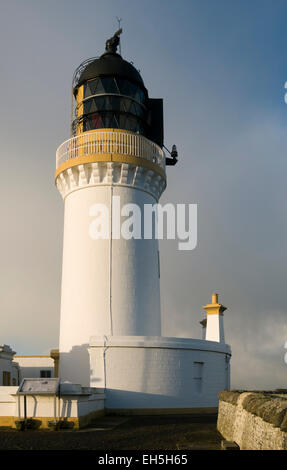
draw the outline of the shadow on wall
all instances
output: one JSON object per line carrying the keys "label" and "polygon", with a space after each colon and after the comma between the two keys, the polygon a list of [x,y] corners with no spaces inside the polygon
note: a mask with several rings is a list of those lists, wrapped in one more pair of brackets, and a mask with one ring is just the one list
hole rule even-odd
{"label": "shadow on wall", "polygon": [[217,412],[218,404],[218,400],[216,396],[212,399],[202,395],[198,395],[197,393],[191,393],[186,396],[183,394],[177,396],[161,393],[157,393],[139,392],[107,388],[105,391],[105,408],[111,412],[114,410],[126,410],[145,409],[150,409],[159,410],[163,409],[172,410],[193,410],[197,408],[200,410],[205,409],[213,412]]}
{"label": "shadow on wall", "polygon": [[83,386],[90,386],[90,358],[88,350],[89,345],[88,343],[77,346],[74,346],[70,352],[60,352],[59,371],[59,375],[61,382],[68,381],[72,383],[79,384]]}

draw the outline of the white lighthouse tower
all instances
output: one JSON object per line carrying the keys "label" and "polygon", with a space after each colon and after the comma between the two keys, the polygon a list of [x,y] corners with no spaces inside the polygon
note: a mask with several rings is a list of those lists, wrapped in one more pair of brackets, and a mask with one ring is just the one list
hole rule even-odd
{"label": "white lighthouse tower", "polygon": [[[71,138],[62,144],[57,151],[56,184],[64,200],[65,207],[64,224],[59,360],[59,373],[61,380],[105,389],[108,409],[153,409],[216,406],[218,392],[228,384],[230,348],[224,343],[223,336],[216,341],[196,340],[185,338],[162,338],[161,333],[160,278],[158,242],[155,236],[144,238],[142,233],[136,233],[129,215],[136,210],[143,215],[146,205],[155,205],[166,187],[166,163],[175,164],[176,158],[166,159],[163,149],[163,108],[161,99],[151,99],[139,73],[132,64],[124,60],[117,52],[120,30],[106,43],[106,52],[99,57],[84,62],[75,73],[73,92],[76,104]],[[129,225],[130,237],[122,236],[122,221]],[[204,392],[210,380],[209,393]]]}
{"label": "white lighthouse tower", "polygon": [[[156,239],[124,239],[121,235],[121,228],[117,224],[123,208],[135,204],[144,214],[144,204],[156,204],[166,185],[165,160],[162,145],[162,100],[150,100],[139,72],[115,51],[119,38],[117,33],[106,45],[106,52],[99,58],[92,61],[78,72],[73,90],[76,101],[76,118],[73,124],[73,137],[61,145],[57,151],[56,184],[65,202],[60,338],[60,374],[67,379],[88,384],[90,379],[87,349],[91,335],[128,336],[140,336],[161,335],[161,327],[158,244]],[[97,220],[100,205],[108,209],[108,223],[104,229],[110,233],[102,239],[93,237],[92,229]],[[156,119],[159,123],[155,133],[153,125]]]}

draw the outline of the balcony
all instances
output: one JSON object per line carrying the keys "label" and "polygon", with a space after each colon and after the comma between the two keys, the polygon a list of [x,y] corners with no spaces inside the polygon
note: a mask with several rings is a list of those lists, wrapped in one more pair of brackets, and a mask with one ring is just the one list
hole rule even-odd
{"label": "balcony", "polygon": [[56,152],[56,167],[57,169],[64,163],[70,160],[80,158],[82,164],[85,157],[94,158],[97,162],[97,156],[110,156],[112,161],[114,155],[126,157],[136,157],[147,161],[160,167],[163,172],[165,172],[165,155],[162,149],[156,144],[145,137],[131,132],[114,129],[102,129],[100,130],[90,131],[71,138],[66,141],[59,146]]}

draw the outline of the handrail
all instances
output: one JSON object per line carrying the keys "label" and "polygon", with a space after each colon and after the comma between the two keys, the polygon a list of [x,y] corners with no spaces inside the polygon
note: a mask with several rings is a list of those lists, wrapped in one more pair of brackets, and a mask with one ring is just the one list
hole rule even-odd
{"label": "handrail", "polygon": [[94,155],[99,154],[110,154],[114,153],[123,155],[139,157],[157,164],[163,169],[165,169],[165,155],[163,151],[159,146],[142,135],[138,135],[127,131],[109,130],[98,130],[91,132],[87,132],[71,138],[62,143],[58,148],[56,152],[56,168],[69,159]]}

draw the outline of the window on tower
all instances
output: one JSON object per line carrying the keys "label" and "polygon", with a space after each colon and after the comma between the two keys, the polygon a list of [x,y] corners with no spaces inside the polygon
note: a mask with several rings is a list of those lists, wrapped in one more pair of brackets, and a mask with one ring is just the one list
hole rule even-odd
{"label": "window on tower", "polygon": [[146,93],[138,86],[128,80],[123,79],[118,77],[99,77],[85,83],[84,88],[84,99],[95,95],[108,94],[113,94],[126,96],[132,98],[142,105],[146,105],[147,99]]}
{"label": "window on tower", "polygon": [[84,132],[95,129],[106,128],[115,128],[128,130],[145,135],[147,134],[147,94],[137,85],[127,80],[117,77],[99,77],[88,81],[84,85],[84,97],[82,102],[78,104],[77,108],[80,112],[73,124],[74,133],[76,133],[77,127],[82,122]]}

